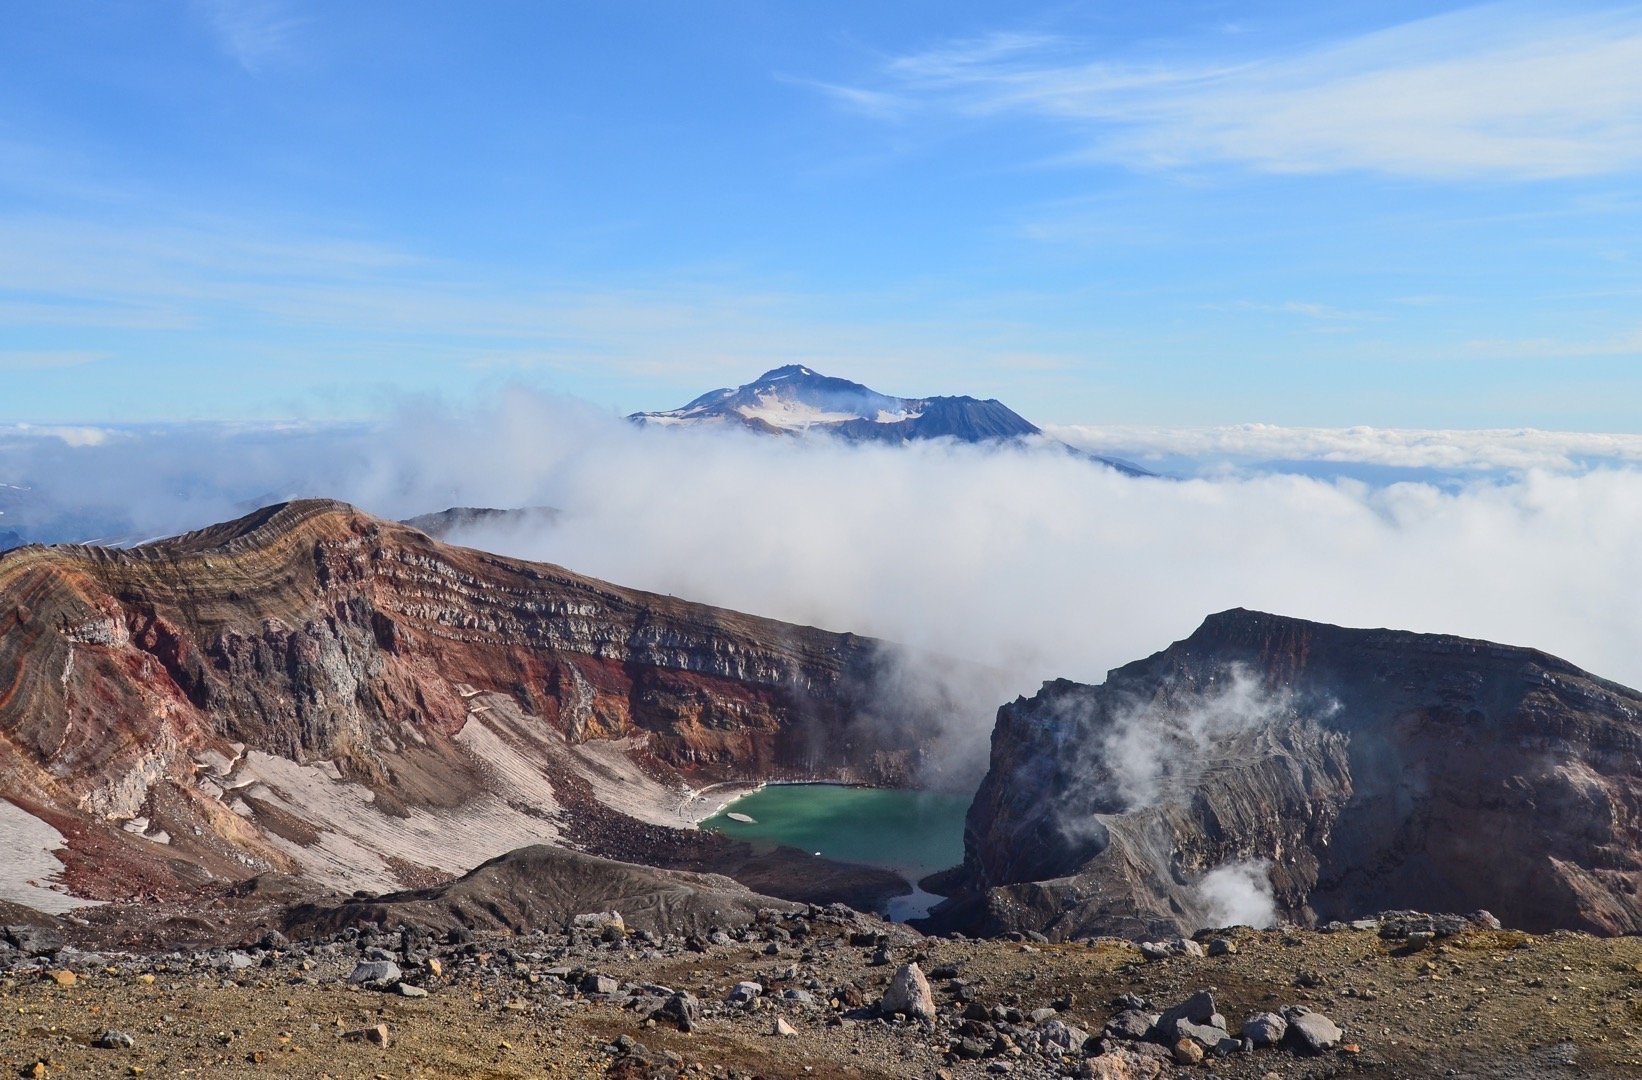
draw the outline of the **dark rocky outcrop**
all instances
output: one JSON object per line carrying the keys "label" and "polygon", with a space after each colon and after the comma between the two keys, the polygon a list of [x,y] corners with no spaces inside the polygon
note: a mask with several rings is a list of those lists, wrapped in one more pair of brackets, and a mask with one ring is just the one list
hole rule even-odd
{"label": "dark rocky outcrop", "polygon": [[543,506],[518,508],[453,507],[404,519],[400,523],[417,529],[440,541],[455,541],[462,534],[476,530],[526,528],[552,526],[561,514],[556,508]]}
{"label": "dark rocky outcrop", "polygon": [[1190,638],[1112,673],[1101,687],[1058,681],[999,710],[990,769],[967,819],[965,862],[929,884],[954,898],[934,912],[933,926],[979,932],[1035,929],[1053,936],[1178,933],[1237,920],[1268,886],[1275,915],[1309,924],[1394,908],[1464,912],[1486,907],[1509,926],[1627,934],[1642,928],[1642,696],[1538,651],[1446,636],[1350,629],[1236,609],[1210,617]]}
{"label": "dark rocky outcrop", "polygon": [[761,910],[802,911],[802,905],[760,895],[724,876],[659,869],[601,858],[550,845],[534,845],[492,859],[454,881],[429,888],[329,905],[305,905],[292,910],[286,930],[294,934],[311,936],[365,923],[387,926],[409,926],[442,933],[459,927],[471,930],[527,933],[542,930],[559,931],[587,912],[616,911],[627,928],[658,934],[705,934],[714,928],[737,928],[753,922]]}

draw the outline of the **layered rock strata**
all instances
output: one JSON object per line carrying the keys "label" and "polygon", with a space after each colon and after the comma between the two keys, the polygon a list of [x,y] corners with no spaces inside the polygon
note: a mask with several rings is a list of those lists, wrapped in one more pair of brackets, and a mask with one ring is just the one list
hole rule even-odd
{"label": "layered rock strata", "polygon": [[504,851],[575,832],[586,843],[623,822],[660,828],[689,825],[701,811],[690,791],[715,780],[809,778],[903,783],[917,764],[922,720],[875,710],[873,684],[888,655],[878,643],[616,587],[560,569],[443,545],[420,532],[331,501],[276,505],[229,524],[136,548],[23,547],[0,556],[0,843],[9,864],[36,867],[45,850],[65,864],[59,880],[10,881],[1,899],[52,907],[65,887],[80,898],[115,899],[184,895],[204,883],[280,870],[339,888],[381,892],[434,884]]}

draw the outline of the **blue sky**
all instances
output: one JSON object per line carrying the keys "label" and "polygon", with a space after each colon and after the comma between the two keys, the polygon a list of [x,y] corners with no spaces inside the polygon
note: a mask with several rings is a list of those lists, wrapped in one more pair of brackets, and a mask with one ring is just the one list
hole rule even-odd
{"label": "blue sky", "polygon": [[1167,424],[1272,423],[1642,431],[1642,9],[1633,6],[1253,3],[647,3],[16,0],[0,37],[0,419],[41,422],[375,416],[406,395],[472,400],[517,382],[623,410],[663,408],[794,360],[895,392],[996,395],[1040,422]]}

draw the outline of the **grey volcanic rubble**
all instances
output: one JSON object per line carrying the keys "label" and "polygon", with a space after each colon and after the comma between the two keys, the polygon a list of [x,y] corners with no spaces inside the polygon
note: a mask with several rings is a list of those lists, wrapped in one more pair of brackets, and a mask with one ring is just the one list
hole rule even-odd
{"label": "grey volcanic rubble", "polygon": [[[628,926],[619,913],[582,913],[553,930],[491,935],[366,923],[302,941],[273,930],[240,947],[139,954],[67,944],[77,931],[5,926],[0,957],[0,1002],[28,1014],[44,1001],[59,1009],[51,1026],[7,1030],[0,1046],[26,1076],[112,1064],[143,1070],[198,1068],[216,1075],[269,1075],[268,1064],[294,1073],[324,1065],[336,1075],[401,1075],[399,1068],[439,1075],[446,1042],[473,1039],[470,1023],[558,1034],[542,1059],[511,1062],[493,1075],[611,1075],[617,1077],[852,1075],[1099,1077],[1312,1077],[1327,1075],[1510,1075],[1511,1058],[1578,1063],[1585,1075],[1638,1075],[1633,1033],[1629,1060],[1601,1060],[1605,1039],[1583,1047],[1589,999],[1631,1005],[1642,953],[1634,939],[1599,940],[1578,933],[1546,940],[1498,930],[1492,921],[1399,913],[1321,932],[1228,930],[1164,942],[935,939],[837,905],[756,912],[745,923],[668,935]],[[1465,1028],[1478,1006],[1445,1007],[1431,990],[1469,967],[1516,968],[1517,994],[1558,981],[1571,951],[1609,953],[1607,989],[1582,973],[1567,1022],[1559,1018],[1556,994],[1526,1023],[1542,1032],[1548,1046],[1503,1046],[1483,1024]],[[1454,1031],[1433,1041],[1419,1026],[1386,1026],[1408,1006]],[[240,1011],[273,1013],[281,1027],[270,1036],[242,1023]],[[1466,986],[1465,994],[1510,1005],[1506,976],[1490,989]],[[180,1000],[194,1000],[192,1015],[173,1012]],[[1260,985],[1274,962],[1278,978]]]}
{"label": "grey volcanic rubble", "polygon": [[1546,1068],[1575,1066],[1579,1075],[1642,1076],[1636,991],[1642,986],[1642,942],[1564,932],[1541,938],[1501,929],[1483,912],[1469,918],[1401,912],[1318,930],[1228,928],[1143,944],[1108,937],[1056,943],[1034,934],[989,941],[932,937],[835,905],[755,910],[692,934],[630,927],[618,912],[580,912],[558,926],[508,934],[366,922],[306,939],[271,930],[238,945],[150,953],[97,947],[86,925],[8,926],[0,933],[0,1007],[22,1021],[0,1028],[0,1059],[23,1075],[66,1075],[115,1066],[132,1075],[531,1076],[688,1077],[1128,1077],[1539,1076]]}

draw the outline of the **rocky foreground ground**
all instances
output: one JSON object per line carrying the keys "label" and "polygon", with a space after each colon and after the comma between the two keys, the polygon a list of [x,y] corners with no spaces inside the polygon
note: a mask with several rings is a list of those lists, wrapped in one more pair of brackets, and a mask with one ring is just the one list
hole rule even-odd
{"label": "rocky foreground ground", "polygon": [[1220,1077],[1225,1078],[1642,1076],[1642,940],[1563,932],[1537,937],[1456,918],[1391,917],[1324,931],[1235,929],[1142,946],[1109,938],[1070,943],[931,938],[837,907],[763,913],[744,929],[685,938],[625,928],[616,918],[588,915],[562,932],[500,937],[352,928],[323,940],[294,943],[275,933],[243,948],[149,954],[83,950],[57,930],[9,927],[0,954],[0,1063],[10,1076],[617,1077]]}

